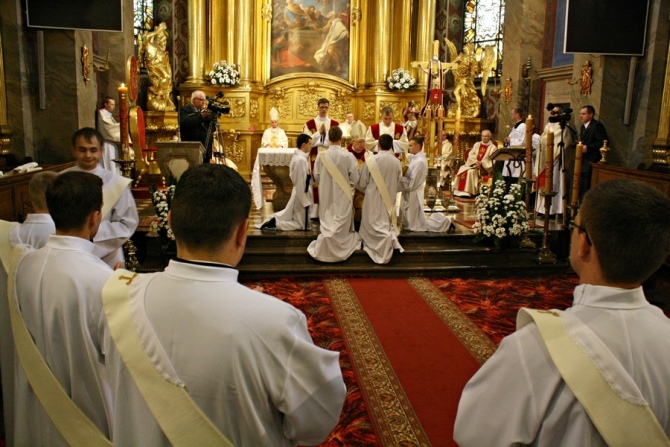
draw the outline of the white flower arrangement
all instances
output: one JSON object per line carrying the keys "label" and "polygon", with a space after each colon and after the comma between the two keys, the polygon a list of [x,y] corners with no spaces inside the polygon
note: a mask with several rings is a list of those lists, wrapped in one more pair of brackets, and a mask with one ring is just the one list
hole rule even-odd
{"label": "white flower arrangement", "polygon": [[238,67],[234,64],[228,65],[227,61],[223,60],[214,64],[212,69],[209,73],[210,82],[215,85],[221,85],[234,86],[239,84],[240,80],[240,75]]}
{"label": "white flower arrangement", "polygon": [[388,87],[390,90],[394,90],[409,89],[414,87],[416,83],[415,78],[411,75],[409,71],[401,68],[392,71],[391,76],[387,77]]}
{"label": "white flower arrangement", "polygon": [[159,236],[165,239],[174,240],[175,238],[173,233],[168,223],[167,215],[170,208],[175,189],[174,185],[169,186],[165,192],[160,191],[153,185],[149,187],[152,203],[156,212],[157,218],[150,223],[150,233],[156,236]]}
{"label": "white flower arrangement", "polygon": [[506,181],[499,179],[495,181],[492,191],[487,185],[481,185],[480,192],[476,199],[476,210],[474,231],[477,235],[474,241],[493,240],[496,247],[500,248],[503,244],[503,239],[508,238],[511,243],[519,242],[523,234],[529,230],[528,219],[528,214],[525,203],[522,199],[522,187],[518,184],[512,184],[506,192]]}

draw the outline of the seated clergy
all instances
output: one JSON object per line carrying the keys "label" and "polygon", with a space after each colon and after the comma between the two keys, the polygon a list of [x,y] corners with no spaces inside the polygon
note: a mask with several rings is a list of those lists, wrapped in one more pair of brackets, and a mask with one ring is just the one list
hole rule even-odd
{"label": "seated clergy", "polygon": [[261,147],[280,148],[287,148],[289,145],[287,135],[283,129],[279,127],[279,114],[276,108],[272,107],[269,113],[269,115],[271,122],[271,127],[264,131],[261,142]]}
{"label": "seated clergy", "polygon": [[465,164],[457,171],[458,182],[454,194],[458,196],[472,197],[478,194],[481,181],[481,168],[490,173],[493,168],[493,162],[491,158],[492,153],[497,149],[495,142],[491,142],[491,131],[485,130],[481,133],[482,141],[476,143],[470,151]]}
{"label": "seated clergy", "polygon": [[297,139],[298,149],[296,149],[290,163],[289,172],[293,187],[289,201],[284,209],[271,215],[260,227],[261,229],[270,228],[276,228],[280,230],[310,230],[309,207],[312,203],[312,196],[310,188],[311,175],[310,174],[308,160],[308,154],[311,148],[311,136],[306,134],[300,134]]}
{"label": "seated clergy", "polygon": [[449,140],[448,140],[446,131],[441,131],[439,139],[435,144],[437,149],[439,145],[440,161],[439,160],[440,169],[440,175],[438,187],[443,187],[446,185],[447,179],[452,173],[452,164],[454,156],[453,146]]}

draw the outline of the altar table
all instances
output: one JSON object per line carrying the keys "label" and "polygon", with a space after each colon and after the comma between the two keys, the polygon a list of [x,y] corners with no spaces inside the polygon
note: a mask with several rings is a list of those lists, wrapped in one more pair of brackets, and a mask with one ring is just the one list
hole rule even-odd
{"label": "altar table", "polygon": [[273,196],[273,208],[275,212],[284,208],[290,196],[292,188],[292,183],[288,174],[288,168],[296,148],[259,148],[252,172],[251,185],[254,203],[257,209],[262,209],[264,197],[262,187],[260,167],[263,166],[263,170],[273,181],[276,187],[275,193]]}

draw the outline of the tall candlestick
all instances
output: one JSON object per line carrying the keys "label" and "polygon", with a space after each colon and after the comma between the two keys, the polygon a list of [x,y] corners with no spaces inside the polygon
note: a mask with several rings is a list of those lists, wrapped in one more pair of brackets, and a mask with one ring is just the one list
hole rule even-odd
{"label": "tall candlestick", "polygon": [[578,205],[580,192],[580,181],[583,152],[584,147],[580,141],[577,145],[576,149],[574,171],[572,192],[571,201],[571,205],[576,207]]}
{"label": "tall candlestick", "polygon": [[547,134],[546,158],[545,183],[545,191],[548,195],[552,192],[553,184],[553,173],[554,151],[554,134],[551,130]]}
{"label": "tall candlestick", "polygon": [[454,126],[453,147],[456,152],[457,156],[462,159],[463,155],[460,150],[460,132],[461,110],[459,106],[456,111]]}
{"label": "tall candlestick", "polygon": [[127,127],[128,119],[127,94],[128,89],[123,82],[119,88],[118,86],[119,100],[119,107],[120,115],[119,113],[120,127],[120,134],[122,153],[122,159],[129,159],[128,131]]}
{"label": "tall candlestick", "polygon": [[533,122],[533,118],[529,114],[526,120],[525,149],[526,149],[525,158],[526,180],[529,181],[532,179],[532,142]]}
{"label": "tall candlestick", "polygon": [[434,40],[433,49],[433,54],[435,55],[439,55],[439,49],[440,45],[438,40]]}

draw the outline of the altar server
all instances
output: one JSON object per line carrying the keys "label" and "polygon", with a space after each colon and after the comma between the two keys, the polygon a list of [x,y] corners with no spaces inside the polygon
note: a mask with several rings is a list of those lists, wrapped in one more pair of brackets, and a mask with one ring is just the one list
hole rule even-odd
{"label": "altar server", "polygon": [[346,260],[355,251],[360,249],[360,240],[353,226],[353,188],[359,177],[356,160],[352,154],[341,148],[340,143],[343,134],[339,127],[331,127],[328,135],[330,143],[328,150],[319,154],[316,161],[314,169],[315,180],[320,184],[322,201],[319,209],[320,233],[317,239],[308,245],[308,253],[314,258],[323,262],[337,262]]}
{"label": "altar server", "polygon": [[[108,380],[102,360],[101,336],[102,332],[101,320],[102,310],[101,292],[104,284],[114,271],[93,253],[95,245],[91,242],[100,226],[103,197],[101,178],[89,173],[74,171],[60,174],[46,192],[47,205],[56,227],[56,234],[50,236],[45,247],[35,251],[26,249],[16,263],[15,296],[30,337],[63,390],[104,437],[109,437],[111,422],[111,405]],[[29,384],[23,361],[16,364],[14,446],[67,445],[65,438],[70,431],[60,434],[51,419],[63,414],[57,411],[48,416],[42,405],[33,384]]]}
{"label": "altar server", "polygon": [[400,162],[392,153],[393,139],[390,135],[383,134],[379,139],[379,152],[376,156],[367,158],[361,170],[360,176],[356,187],[365,193],[361,224],[359,232],[363,243],[363,248],[376,264],[387,264],[391,259],[394,248],[403,253],[403,249],[397,239],[398,230],[395,222],[396,218],[394,208],[398,184],[402,174]]}
{"label": "altar server", "polygon": [[420,231],[443,232],[447,230],[451,224],[450,218],[438,212],[432,213],[427,219],[423,211],[425,181],[428,170],[428,165],[426,156],[422,149],[423,143],[423,137],[413,137],[410,139],[409,150],[411,156],[407,171],[404,176],[400,179],[399,190],[402,191],[402,203],[403,229],[410,231]]}
{"label": "altar server", "polygon": [[[121,446],[169,446],[182,436],[188,437],[182,445],[224,445],[224,436],[233,446],[287,446],[320,444],[337,424],[346,392],[339,364],[339,353],[314,346],[309,334],[304,314],[289,304],[239,284],[236,266],[244,254],[251,201],[250,187],[237,172],[223,165],[203,164],[187,170],[177,184],[169,216],[177,247],[177,259],[171,260],[164,272],[134,277],[127,271],[116,272],[107,284],[103,296],[106,315],[119,315],[115,322],[110,317],[105,342],[115,409],[114,443]],[[138,351],[127,349],[126,336],[135,340],[145,369],[135,371],[138,363],[125,360]],[[173,418],[175,411],[187,417]],[[170,403],[164,406],[165,392]],[[176,392],[180,399],[170,399]]]}
{"label": "altar server", "polygon": [[76,162],[75,166],[64,171],[83,171],[92,173],[100,177],[103,181],[104,206],[102,216],[102,222],[93,241],[95,245],[94,254],[113,267],[124,262],[123,245],[134,233],[139,223],[139,219],[135,201],[128,187],[133,180],[113,173],[99,166],[98,162],[103,153],[102,143],[103,139],[99,132],[91,128],[82,128],[74,133],[72,140],[72,152]]}
{"label": "altar server", "polygon": [[293,230],[307,230],[311,229],[309,217],[309,207],[312,203],[312,196],[310,187],[311,179],[307,156],[311,148],[311,136],[304,134],[300,134],[297,139],[297,143],[299,148],[295,150],[289,166],[289,175],[293,184],[293,188],[288,203],[284,209],[268,217],[260,226],[261,229],[268,229],[275,228],[286,231]]}

